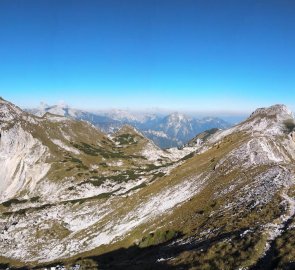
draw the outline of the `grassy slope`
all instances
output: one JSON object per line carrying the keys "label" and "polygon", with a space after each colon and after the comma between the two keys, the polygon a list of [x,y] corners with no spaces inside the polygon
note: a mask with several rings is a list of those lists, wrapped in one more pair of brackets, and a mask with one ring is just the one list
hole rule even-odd
{"label": "grassy slope", "polygon": [[[160,267],[168,267],[172,269],[179,267],[195,269],[233,269],[237,267],[254,265],[262,254],[266,241],[266,236],[261,233],[260,226],[276,220],[284,211],[280,206],[281,198],[278,192],[268,204],[253,211],[249,210],[249,205],[242,205],[242,209],[232,209],[228,211],[223,211],[225,205],[234,200],[239,194],[241,188],[250,183],[255,176],[269,168],[266,166],[256,167],[246,173],[236,170],[226,174],[228,168],[222,167],[215,170],[216,163],[232,150],[239,146],[248,139],[244,134],[238,133],[227,137],[219,144],[202,154],[194,156],[178,167],[168,176],[164,177],[141,189],[130,197],[124,198],[117,197],[117,204],[122,206],[102,221],[106,223],[110,219],[123,217],[141,202],[147,200],[168,186],[173,186],[194,175],[204,173],[211,175],[203,190],[188,201],[164,215],[139,226],[131,232],[128,236],[114,244],[100,247],[65,260],[64,263],[69,264],[77,261],[86,269],[96,269],[97,265],[103,264],[106,268],[114,269],[125,262],[130,264],[130,260],[138,264],[138,269],[143,267],[140,263],[143,255],[146,261],[154,262],[155,257],[158,252],[163,252],[163,255],[173,255],[174,260],[160,264]],[[278,238],[276,242],[278,265],[284,265],[293,251],[292,246],[292,238],[294,230],[290,230]],[[190,240],[190,244],[183,249],[164,246],[157,244],[168,241],[175,237]],[[135,136],[127,137],[124,132],[116,135],[121,145],[127,144],[126,149],[137,146]],[[215,195],[228,188],[230,184],[234,182],[239,178],[239,184],[224,196],[219,197]],[[92,157],[85,156],[82,161],[87,165],[92,162]],[[113,148],[107,138],[100,138],[106,142],[105,149]],[[250,228],[258,228],[241,237],[241,233]],[[120,260],[110,260],[109,254],[116,254]],[[129,257],[119,252],[123,248],[130,252]],[[98,229],[102,224],[93,225],[92,230]],[[86,143],[91,144],[94,140],[90,137]],[[8,261],[15,266],[19,264],[14,261]],[[98,202],[102,198],[93,198]],[[38,137],[43,132],[37,131]],[[1,261],[7,263],[4,257]]]}
{"label": "grassy slope", "polygon": [[[266,236],[261,231],[261,225],[271,222],[278,218],[284,211],[280,206],[281,198],[278,192],[267,205],[257,207],[253,212],[248,205],[243,205],[243,209],[232,209],[226,212],[221,210],[227,203],[232,202],[234,197],[238,195],[240,188],[250,183],[255,176],[268,169],[266,165],[241,175],[241,171],[234,171],[225,176],[222,171],[216,172],[201,192],[188,201],[162,217],[137,227],[126,239],[106,247],[101,247],[86,253],[80,254],[75,258],[92,258],[79,260],[82,265],[93,260],[94,265],[101,262],[104,266],[110,264],[112,268],[117,266],[116,262],[104,261],[105,255],[97,256],[101,254],[111,254],[123,248],[130,249],[141,237],[145,242],[148,237],[150,245],[159,244],[159,236],[153,238],[151,232],[156,231],[156,235],[163,235],[163,241],[169,240],[164,233],[178,232],[182,239],[190,239],[192,243],[190,248],[181,250],[171,248],[171,254],[176,258],[164,266],[173,268],[183,266],[194,269],[233,269],[237,267],[248,267],[255,264],[263,253],[266,242]],[[227,138],[219,145],[202,154],[190,159],[184,164],[177,168],[173,174],[160,180],[138,192],[131,200],[136,201],[157,191],[198,172],[213,170],[215,163],[226,154],[239,145],[248,138],[243,138],[243,134],[236,134]],[[220,192],[225,189],[239,177],[241,184],[225,196],[216,199],[216,192]],[[150,250],[145,254],[145,249],[134,249],[134,257],[145,255],[148,262],[150,255],[153,260],[155,256]],[[243,237],[240,235],[249,228],[254,229]],[[128,256],[127,264],[133,260]],[[201,233],[210,232],[207,237]],[[155,245],[154,250],[161,248]],[[126,213],[131,209],[125,208]],[[127,259],[123,255],[121,260]],[[68,261],[75,261],[74,257]],[[133,261],[138,263],[138,258]],[[138,269],[143,266],[139,264]]]}

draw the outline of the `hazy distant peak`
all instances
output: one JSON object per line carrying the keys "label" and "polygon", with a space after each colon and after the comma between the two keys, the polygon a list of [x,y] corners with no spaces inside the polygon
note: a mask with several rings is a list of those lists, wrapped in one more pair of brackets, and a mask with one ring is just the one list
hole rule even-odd
{"label": "hazy distant peak", "polygon": [[41,109],[45,109],[46,108],[50,106],[48,104],[44,102],[40,102],[39,108]]}
{"label": "hazy distant peak", "polygon": [[110,117],[115,120],[122,121],[126,121],[143,122],[147,121],[149,119],[154,119],[156,118],[156,114],[151,113],[139,112],[134,112],[129,110],[117,109],[113,109],[109,111],[104,114],[109,117]]}
{"label": "hazy distant peak", "polygon": [[192,119],[192,118],[182,113],[176,112],[174,112],[170,114],[166,117],[171,121],[178,122],[188,121]]}

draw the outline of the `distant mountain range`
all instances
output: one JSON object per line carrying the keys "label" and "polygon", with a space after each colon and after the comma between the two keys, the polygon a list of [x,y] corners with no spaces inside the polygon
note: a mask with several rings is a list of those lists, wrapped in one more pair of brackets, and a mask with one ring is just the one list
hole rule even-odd
{"label": "distant mountain range", "polygon": [[232,125],[228,122],[216,117],[206,117],[199,119],[191,117],[181,113],[176,112],[166,115],[154,113],[134,112],[126,110],[114,110],[94,112],[87,111],[71,108],[64,104],[51,106],[44,104],[39,108],[33,109],[27,109],[27,111],[41,117],[47,112],[72,118],[78,120],[83,120],[89,122],[106,133],[110,134],[118,130],[126,124],[134,127],[144,134],[147,138],[151,139],[155,144],[162,148],[178,147],[183,145],[193,138],[199,133],[212,128],[224,129],[228,128]]}

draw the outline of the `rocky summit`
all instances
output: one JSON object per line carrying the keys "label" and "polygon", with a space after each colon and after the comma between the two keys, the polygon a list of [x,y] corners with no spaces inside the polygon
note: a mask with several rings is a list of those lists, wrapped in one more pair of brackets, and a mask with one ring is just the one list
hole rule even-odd
{"label": "rocky summit", "polygon": [[[129,125],[124,125],[111,134],[105,134],[88,122],[46,112],[40,116],[33,115],[2,99],[0,99],[0,269],[192,269],[295,269],[295,125],[293,114],[283,105],[277,105],[267,108],[258,109],[243,122],[226,130],[212,129],[199,134],[182,148],[161,149],[142,132]],[[174,114],[167,121],[173,120],[183,124],[184,119]],[[180,124],[178,132],[185,132]]]}

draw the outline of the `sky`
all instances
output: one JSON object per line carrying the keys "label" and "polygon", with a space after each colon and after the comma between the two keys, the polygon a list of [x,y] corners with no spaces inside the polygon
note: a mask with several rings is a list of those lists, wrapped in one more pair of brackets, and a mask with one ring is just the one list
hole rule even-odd
{"label": "sky", "polygon": [[0,0],[0,96],[22,107],[36,107],[41,101],[51,104],[65,102],[73,107],[85,109],[126,108],[136,109],[147,108],[157,108],[187,111],[245,113],[261,107],[283,102],[295,111],[295,0],[232,0],[45,0]]}

